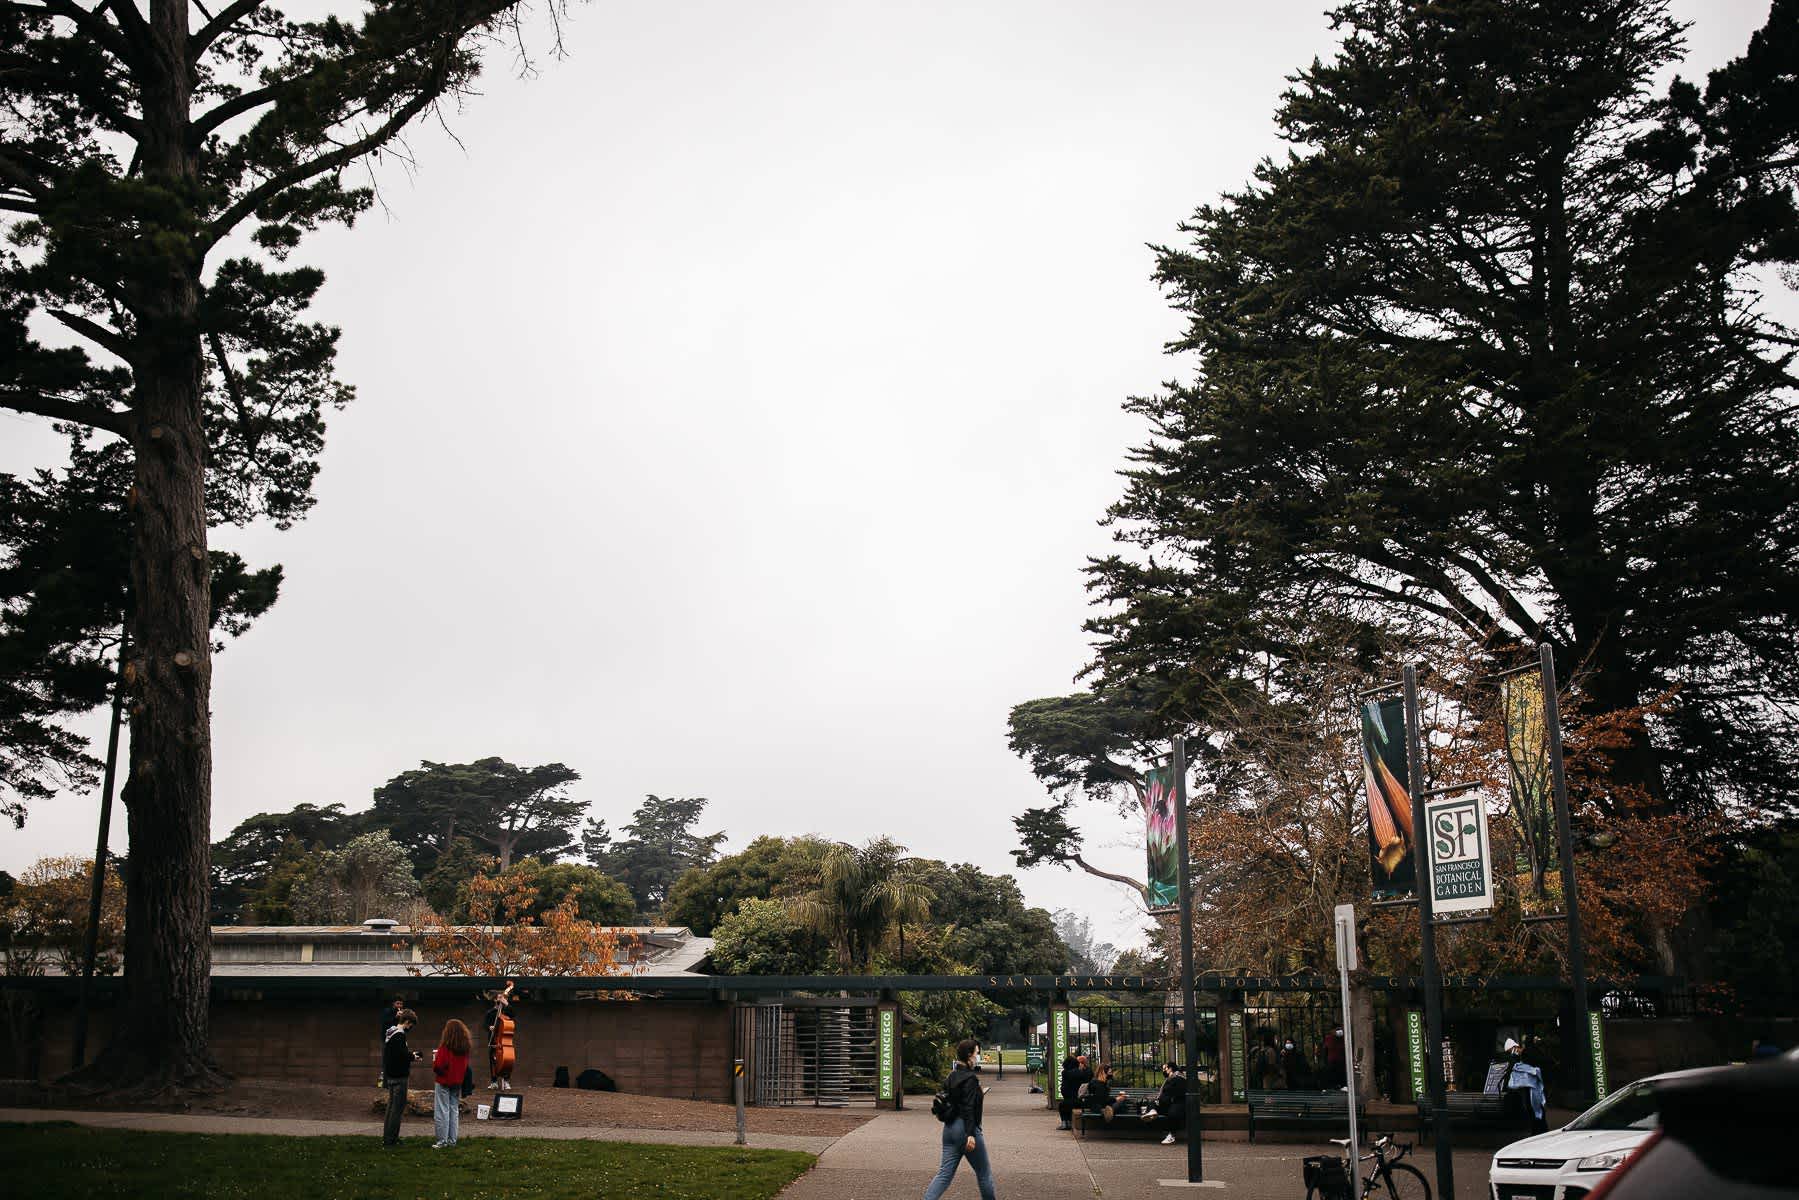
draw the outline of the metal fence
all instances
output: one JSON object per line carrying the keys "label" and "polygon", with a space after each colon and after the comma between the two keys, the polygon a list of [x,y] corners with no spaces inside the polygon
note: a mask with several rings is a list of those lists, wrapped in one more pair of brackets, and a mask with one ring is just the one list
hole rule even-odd
{"label": "metal fence", "polygon": [[790,1106],[845,1107],[853,1103],[874,1101],[878,1077],[877,1017],[874,1002],[849,999],[786,999],[776,1002],[739,1006],[735,1013],[735,1055],[745,1061],[746,1103],[758,1106]]}
{"label": "metal fence", "polygon": [[[1341,1086],[1342,1080],[1334,1080],[1325,1060],[1324,1046],[1327,1035],[1343,1024],[1339,997],[1312,993],[1247,993],[1243,1006],[1249,1074],[1246,1086],[1252,1088],[1273,1087],[1300,1090],[1321,1089]],[[1257,1050],[1271,1040],[1277,1052],[1278,1076],[1257,1077]],[[1290,1042],[1293,1048],[1289,1053],[1286,1048]]]}
{"label": "metal fence", "polygon": [[[1134,1007],[1118,1006],[1073,1007],[1070,1037],[1071,1053],[1088,1053],[1091,1062],[1111,1064],[1114,1086],[1132,1088],[1159,1088],[1164,1080],[1159,1066],[1165,1061],[1185,1062],[1183,1010],[1159,1005]],[[1203,1104],[1218,1102],[1218,1022],[1215,1008],[1197,1009],[1199,1052],[1197,1074]],[[1091,1023],[1091,1031],[1081,1023]]]}

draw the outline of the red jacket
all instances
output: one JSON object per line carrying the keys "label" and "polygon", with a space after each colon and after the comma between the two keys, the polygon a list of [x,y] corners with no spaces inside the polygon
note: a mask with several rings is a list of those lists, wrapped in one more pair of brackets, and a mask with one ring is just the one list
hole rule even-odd
{"label": "red jacket", "polygon": [[433,1074],[436,1083],[448,1087],[460,1087],[464,1081],[468,1071],[469,1056],[452,1054],[447,1047],[440,1045],[435,1052],[433,1062]]}

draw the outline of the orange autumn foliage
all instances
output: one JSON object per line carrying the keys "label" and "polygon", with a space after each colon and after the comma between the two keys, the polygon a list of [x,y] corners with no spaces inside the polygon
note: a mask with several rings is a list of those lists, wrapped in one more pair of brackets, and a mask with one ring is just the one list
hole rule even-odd
{"label": "orange autumn foliage", "polygon": [[[1366,967],[1377,973],[1412,973],[1419,967],[1416,909],[1373,909],[1354,697],[1382,679],[1324,655],[1288,671],[1279,694],[1220,690],[1208,706],[1215,731],[1200,762],[1189,828],[1195,875],[1195,944],[1206,969],[1275,974],[1334,970],[1330,912],[1339,902],[1357,905]],[[1577,689],[1560,694],[1583,923],[1590,974],[1621,976],[1668,969],[1667,933],[1706,892],[1713,828],[1702,818],[1664,811],[1611,783],[1610,757],[1653,719],[1656,707],[1596,715],[1585,712]],[[1529,876],[1513,873],[1522,838],[1510,815],[1503,731],[1490,662],[1470,648],[1435,645],[1420,685],[1425,787],[1474,782],[1487,797],[1497,904],[1488,921],[1444,927],[1437,936],[1442,969],[1453,974],[1558,974],[1564,969],[1566,923],[1524,920]],[[1604,849],[1579,835],[1603,830]]]}
{"label": "orange autumn foliage", "polygon": [[532,881],[520,873],[493,875],[485,867],[468,882],[468,905],[471,911],[494,913],[495,923],[475,926],[450,924],[433,915],[423,926],[422,955],[427,965],[411,972],[491,978],[564,976],[569,977],[597,977],[623,975],[627,969],[615,959],[635,936],[627,931],[602,926],[578,917],[578,889],[572,889],[562,902],[537,917],[529,912],[538,898]]}

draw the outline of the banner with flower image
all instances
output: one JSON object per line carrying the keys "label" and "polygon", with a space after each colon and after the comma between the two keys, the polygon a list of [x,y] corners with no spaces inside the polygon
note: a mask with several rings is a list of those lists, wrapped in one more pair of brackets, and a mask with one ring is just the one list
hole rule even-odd
{"label": "banner with flower image", "polygon": [[1369,699],[1360,704],[1361,756],[1368,811],[1367,837],[1370,850],[1374,900],[1409,898],[1416,893],[1416,871],[1414,857],[1412,799],[1409,793],[1403,699]]}
{"label": "banner with flower image", "polygon": [[1175,907],[1179,904],[1175,775],[1172,765],[1165,765],[1147,772],[1145,804],[1147,832],[1148,890],[1148,905],[1151,911]]}

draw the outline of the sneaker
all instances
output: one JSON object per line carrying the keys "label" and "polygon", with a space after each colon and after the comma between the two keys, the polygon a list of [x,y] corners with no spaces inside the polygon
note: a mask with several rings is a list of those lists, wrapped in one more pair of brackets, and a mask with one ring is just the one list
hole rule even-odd
{"label": "sneaker", "polygon": [[500,1090],[502,1084],[501,1080],[496,1079],[490,1082],[487,1089],[496,1091]]}
{"label": "sneaker", "polygon": [[448,1143],[441,1141],[432,1143],[430,1148],[435,1150],[445,1148],[447,1147]]}
{"label": "sneaker", "polygon": [[1176,1139],[1172,1132],[1169,1132],[1162,1140],[1161,1144],[1166,1145],[1171,1145],[1175,1143]]}
{"label": "sneaker", "polygon": [[503,1078],[500,1082],[500,1089],[503,1091],[508,1091],[512,1090],[509,1080]]}

